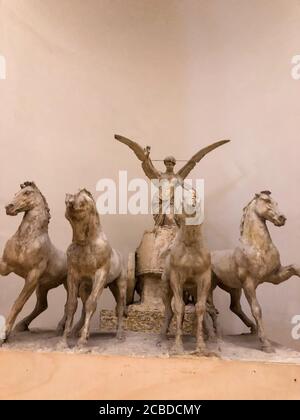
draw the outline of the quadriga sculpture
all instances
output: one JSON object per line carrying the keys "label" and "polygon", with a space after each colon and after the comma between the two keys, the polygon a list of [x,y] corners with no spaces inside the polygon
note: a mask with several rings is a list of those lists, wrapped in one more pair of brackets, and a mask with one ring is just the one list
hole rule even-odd
{"label": "quadriga sculpture", "polygon": [[90,192],[84,189],[73,195],[66,194],[66,218],[70,222],[73,232],[73,237],[72,242],[67,251],[68,279],[67,278],[68,292],[68,296],[66,306],[66,324],[61,344],[63,347],[67,345],[67,339],[71,332],[73,318],[77,308],[77,297],[79,294],[83,302],[84,312],[81,318],[79,346],[86,345],[88,338],[91,318],[95,311],[97,306],[97,300],[101,295],[104,287],[109,286],[115,298],[117,304],[116,311],[118,320],[117,329],[117,339],[123,339],[123,317],[125,308],[126,290],[126,275],[121,255],[116,250],[112,249],[105,234],[102,229],[99,215],[97,211],[95,202]]}
{"label": "quadriga sculpture", "polygon": [[[273,347],[267,338],[262,320],[262,311],[256,295],[256,289],[258,285],[264,282],[268,282],[274,284],[279,284],[285,281],[294,275],[300,276],[300,269],[292,265],[281,267],[279,252],[273,243],[266,222],[268,221],[272,223],[276,226],[283,226],[286,221],[286,217],[278,210],[278,206],[271,196],[271,192],[267,191],[263,191],[255,196],[244,209],[240,229],[240,241],[238,246],[233,250],[215,251],[211,253],[213,275],[212,280],[213,288],[217,286],[230,293],[231,299],[230,309],[250,328],[252,333],[257,333],[262,344],[262,349],[268,353],[274,351]],[[241,307],[240,300],[242,289],[250,306],[256,325],[246,316]]]}
{"label": "quadriga sculpture", "polygon": [[[182,336],[183,332],[182,327],[185,307],[184,296],[184,292],[189,291],[190,294],[196,297],[197,332],[196,337],[197,341],[195,354],[204,355],[208,356],[213,354],[207,350],[204,338],[203,323],[207,302],[211,288],[211,259],[209,251],[205,248],[202,232],[202,223],[196,222],[197,214],[197,204],[193,193],[193,200],[191,204],[187,203],[182,214],[175,215],[175,220],[179,227],[178,231],[166,259],[165,268],[162,277],[162,294],[165,307],[165,320],[160,333],[163,339],[166,335],[173,316],[172,299],[173,298],[175,317],[176,315],[176,332],[175,343],[173,347],[173,352],[179,354],[183,352],[183,347]],[[193,224],[187,221],[192,217],[194,220]],[[184,211],[188,208],[188,212]]]}
{"label": "quadriga sculpture", "polygon": [[[6,320],[5,333],[5,337],[2,342],[8,339],[16,319],[24,305],[35,290],[37,299],[36,305],[32,313],[17,324],[16,331],[22,331],[27,330],[30,323],[40,314],[47,309],[47,295],[49,290],[63,284],[66,286],[67,272],[67,263],[65,254],[55,248],[50,239],[48,233],[48,226],[50,218],[50,213],[48,205],[44,196],[33,182],[26,182],[21,185],[21,189],[15,196],[11,203],[6,206],[6,211],[7,215],[14,216],[21,212],[25,213],[21,223],[17,231],[6,243],[2,258],[0,260],[0,274],[5,276],[13,272],[26,280],[22,290],[14,304]],[[63,328],[64,322],[64,317],[59,324],[59,328]]]}

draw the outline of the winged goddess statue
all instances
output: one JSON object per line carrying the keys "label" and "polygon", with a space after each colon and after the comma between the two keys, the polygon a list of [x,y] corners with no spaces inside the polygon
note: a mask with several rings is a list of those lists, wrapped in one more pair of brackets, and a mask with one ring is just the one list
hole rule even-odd
{"label": "winged goddess statue", "polygon": [[[165,172],[159,171],[154,165],[150,157],[150,146],[142,147],[136,142],[120,135],[114,135],[115,139],[128,146],[142,163],[142,167],[145,174],[150,180],[156,180],[160,181],[164,179],[172,181],[174,186],[174,180],[182,184],[184,180],[195,166],[200,162],[205,155],[217,148],[231,141],[229,140],[221,140],[203,148],[194,155],[184,165],[177,173],[174,172],[174,168],[176,164],[176,159],[172,156],[167,156],[163,161],[166,168]],[[155,226],[175,225],[172,215],[159,212],[159,214],[154,214]]]}

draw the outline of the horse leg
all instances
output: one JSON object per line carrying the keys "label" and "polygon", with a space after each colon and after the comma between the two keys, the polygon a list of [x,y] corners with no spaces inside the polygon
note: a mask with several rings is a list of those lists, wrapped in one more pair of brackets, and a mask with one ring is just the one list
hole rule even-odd
{"label": "horse leg", "polygon": [[126,276],[123,270],[118,278],[113,282],[109,286],[115,298],[116,302],[117,329],[116,337],[118,340],[122,340],[125,338],[123,330],[123,325],[124,313],[126,306],[126,289],[127,285]]}
{"label": "horse leg", "polygon": [[299,276],[300,278],[300,269],[294,266],[294,265],[290,265],[285,267],[281,267],[278,272],[269,277],[267,281],[273,284],[279,284],[287,280],[294,275]]}
{"label": "horse leg", "polygon": [[[108,286],[110,290],[114,297],[116,303],[115,314],[115,315],[117,318],[118,319],[117,305],[119,300],[119,291],[117,286],[115,282],[116,281],[112,281]],[[125,312],[125,307],[124,309],[124,314]],[[118,324],[118,321],[117,322]]]}
{"label": "horse leg", "polygon": [[206,311],[209,315],[212,321],[214,335],[217,339],[221,337],[220,325],[219,324],[218,317],[219,313],[214,304],[213,297],[213,287],[210,287],[210,289],[206,305]]}
{"label": "horse leg", "polygon": [[196,337],[197,341],[196,348],[196,354],[201,355],[209,355],[208,351],[207,351],[203,333],[203,324],[204,316],[211,286],[211,269],[209,268],[206,272],[201,275],[196,279],[197,285],[197,302],[195,306],[196,310],[197,320],[197,332]]}
{"label": "horse leg", "polygon": [[91,318],[95,311],[97,306],[97,299],[101,294],[106,284],[109,271],[109,263],[104,266],[96,271],[92,289],[91,293],[88,298],[85,307],[86,313],[84,325],[81,331],[81,335],[78,344],[80,346],[86,345],[88,338]]}
{"label": "horse leg", "polygon": [[248,277],[243,285],[243,289],[247,300],[251,308],[252,314],[255,319],[257,326],[258,336],[262,344],[262,350],[269,353],[274,352],[274,348],[269,341],[266,336],[265,331],[262,320],[262,311],[256,296],[256,288],[253,279]]}
{"label": "horse leg", "polygon": [[170,285],[173,293],[174,299],[174,310],[176,318],[176,330],[175,343],[173,347],[173,352],[177,354],[183,353],[183,346],[182,337],[183,333],[182,329],[184,312],[185,306],[183,299],[183,285],[181,282],[181,275],[175,270],[171,269],[170,274]]}
{"label": "horse leg", "polygon": [[49,286],[43,285],[38,285],[37,289],[36,290],[36,295],[37,299],[35,307],[31,313],[26,317],[19,322],[14,329],[14,331],[18,332],[27,331],[29,330],[29,324],[37,317],[43,312],[47,309],[48,305],[47,296],[50,289]]}
{"label": "horse leg", "polygon": [[[205,339],[205,340],[218,338],[217,337],[216,331],[217,327],[217,320],[216,318],[218,314],[218,312],[214,306],[212,298],[212,294],[209,294],[206,304],[206,308],[203,319],[203,331]],[[196,304],[197,302],[197,291],[198,289],[196,285],[191,292],[193,303]],[[197,335],[197,315],[194,319],[193,325],[193,329],[196,333]],[[211,328],[209,317],[211,318],[213,324],[213,328]]]}
{"label": "horse leg", "polygon": [[67,301],[65,307],[65,313],[66,319],[64,331],[63,336],[59,344],[59,347],[67,347],[67,340],[71,333],[74,316],[76,312],[78,304],[78,298],[77,300],[80,278],[77,272],[71,269],[68,271],[67,284],[68,291],[67,296]]}
{"label": "horse leg", "polygon": [[90,284],[83,282],[79,287],[79,295],[82,301],[82,311],[81,316],[79,320],[74,327],[71,333],[72,336],[79,336],[82,328],[84,324],[86,312],[85,310],[85,306],[92,289]]}
{"label": "horse leg", "polygon": [[172,321],[173,313],[171,302],[172,298],[172,292],[170,286],[170,281],[167,273],[165,271],[162,275],[161,289],[162,293],[162,297],[163,303],[165,307],[165,311],[164,320],[161,328],[160,337],[159,343],[167,338],[167,332],[168,332],[171,321]]}
{"label": "horse leg", "polygon": [[43,261],[40,265],[30,271],[25,281],[25,284],[22,290],[11,309],[9,315],[6,320],[4,339],[0,340],[0,344],[7,340],[10,334],[15,321],[18,315],[24,306],[25,304],[36,288],[39,280],[46,267],[46,262]]}
{"label": "horse leg", "polygon": [[257,333],[257,329],[255,324],[251,321],[243,311],[241,307],[240,301],[241,297],[242,289],[230,289],[229,291],[231,299],[230,308],[231,311],[238,316],[247,327],[251,329],[251,334],[255,334]]}
{"label": "horse leg", "polygon": [[[65,327],[67,316],[66,311],[64,311],[64,314],[62,318],[59,322],[56,329],[56,335],[60,335],[59,336],[63,334]],[[67,279],[65,279],[63,283],[64,289],[65,287],[66,292],[68,292],[67,285]]]}

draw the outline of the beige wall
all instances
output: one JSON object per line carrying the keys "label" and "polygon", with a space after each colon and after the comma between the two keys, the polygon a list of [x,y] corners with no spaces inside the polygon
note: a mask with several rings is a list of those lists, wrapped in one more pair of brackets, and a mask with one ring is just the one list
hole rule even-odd
{"label": "beige wall", "polygon": [[[27,179],[35,181],[47,197],[52,213],[50,232],[54,243],[65,250],[70,241],[70,228],[64,217],[64,195],[84,185],[96,194],[95,185],[100,177],[117,178],[119,169],[128,169],[130,178],[142,175],[138,162],[131,152],[114,141],[113,134],[119,132],[151,145],[153,158],[161,158],[171,153],[180,159],[187,159],[202,146],[221,138],[232,138],[232,143],[208,156],[193,172],[193,177],[203,177],[206,182],[206,235],[210,249],[228,248],[236,245],[242,208],[257,190],[270,189],[288,218],[288,224],[281,229],[270,226],[272,235],[281,252],[283,264],[300,261],[299,141],[300,81],[293,80],[290,75],[292,55],[300,54],[300,2],[295,0],[87,0],[0,0],[0,51],[7,59],[7,79],[0,82],[0,137],[1,141],[0,214],[0,248],[20,223],[20,217],[12,218],[6,216],[3,207],[18,189],[19,183]],[[258,295],[263,307],[266,326],[271,338],[300,348],[300,341],[296,342],[290,339],[291,317],[300,313],[300,281],[296,277],[279,286],[264,285],[259,288]],[[145,228],[152,225],[151,216],[104,216],[103,225],[113,244],[125,253],[134,250]],[[0,312],[6,314],[22,284],[22,280],[11,275],[1,279]],[[65,296],[63,290],[55,290],[50,297],[50,308],[35,325],[53,327],[61,314]],[[218,292],[216,302],[221,311],[224,332],[239,332],[243,330],[242,323],[228,311],[229,298],[222,292]],[[107,291],[103,303],[109,306],[111,299]],[[25,310],[34,304],[32,299]]]}

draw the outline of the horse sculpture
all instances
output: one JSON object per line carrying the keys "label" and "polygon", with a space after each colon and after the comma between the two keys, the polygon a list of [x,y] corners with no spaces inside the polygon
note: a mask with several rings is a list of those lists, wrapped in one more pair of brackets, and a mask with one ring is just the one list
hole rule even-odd
{"label": "horse sculpture", "polygon": [[[231,297],[231,302],[230,309],[250,328],[252,333],[257,333],[262,344],[262,350],[273,353],[274,349],[266,336],[262,320],[262,311],[256,296],[256,289],[258,285],[264,282],[268,282],[274,284],[279,284],[285,281],[294,275],[300,276],[300,269],[292,265],[281,267],[279,252],[273,243],[265,221],[272,222],[275,226],[282,226],[286,223],[286,218],[278,209],[277,203],[273,200],[269,191],[263,191],[255,196],[244,209],[240,230],[240,242],[237,248],[233,250],[216,251],[211,253],[213,275],[212,279],[213,289],[218,286],[229,293]],[[256,325],[250,320],[242,310],[240,300],[242,291],[243,289],[247,300],[251,308],[252,314],[256,322]]]}
{"label": "horse sculpture", "polygon": [[67,251],[68,277],[67,281],[68,287],[68,296],[66,306],[66,323],[63,338],[60,344],[64,347],[67,345],[67,339],[71,332],[73,318],[77,308],[77,296],[80,295],[83,301],[84,313],[80,321],[81,325],[80,338],[77,346],[82,346],[86,344],[88,339],[91,318],[95,311],[97,306],[97,300],[100,296],[104,288],[108,285],[114,296],[117,303],[116,310],[118,320],[117,331],[117,339],[123,339],[123,317],[125,309],[126,291],[126,285],[127,279],[121,255],[116,250],[112,249],[101,227],[100,220],[93,197],[89,191],[82,189],[76,195],[66,194],[66,218],[70,222],[73,232],[73,237],[72,242]]}
{"label": "horse sculpture", "polygon": [[[194,298],[196,303],[195,306],[197,318],[197,330],[196,335],[197,341],[195,354],[208,356],[213,354],[206,349],[204,338],[203,322],[211,287],[211,260],[209,251],[205,248],[202,232],[202,225],[200,222],[191,224],[187,223],[187,219],[192,215],[194,219],[197,217],[197,205],[193,196],[193,205],[187,204],[182,215],[175,213],[175,220],[179,227],[178,231],[166,259],[165,268],[162,277],[162,295],[165,308],[165,319],[162,327],[161,334],[162,340],[166,335],[173,316],[172,297],[174,301],[174,310],[176,318],[176,332],[175,343],[172,351],[177,354],[183,353],[183,344],[182,339],[183,331],[182,327],[185,308],[184,294],[188,291]],[[188,208],[188,212],[184,211]]]}
{"label": "horse sculpture", "polygon": [[[21,189],[15,196],[11,203],[6,206],[6,211],[7,215],[14,216],[21,212],[25,213],[21,223],[17,231],[6,243],[2,258],[0,260],[0,274],[5,276],[13,272],[26,280],[22,290],[14,304],[6,320],[4,335],[1,344],[8,339],[16,319],[24,305],[35,290],[37,299],[36,305],[32,313],[18,323],[15,329],[18,331],[23,331],[27,330],[30,323],[40,314],[47,309],[47,295],[50,289],[54,288],[62,284],[66,286],[67,272],[67,266],[66,257],[64,253],[56,249],[51,242],[48,233],[48,226],[50,218],[50,213],[48,205],[44,196],[33,182],[26,182],[21,185]],[[62,328],[64,324],[64,317],[58,326]]]}

